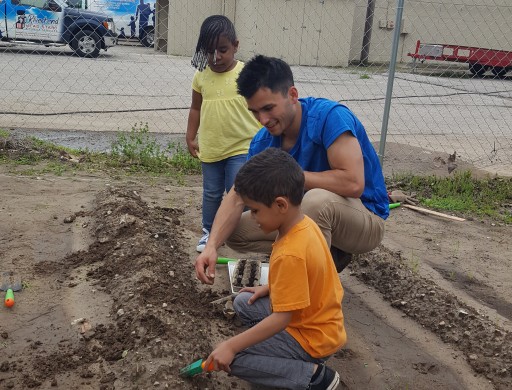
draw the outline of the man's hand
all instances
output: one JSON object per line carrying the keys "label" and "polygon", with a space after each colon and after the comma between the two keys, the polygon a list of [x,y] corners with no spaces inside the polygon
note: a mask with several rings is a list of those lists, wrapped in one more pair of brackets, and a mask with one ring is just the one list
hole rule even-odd
{"label": "man's hand", "polygon": [[409,196],[400,190],[394,190],[388,194],[390,200],[395,203],[397,202],[410,204],[411,205],[417,205],[419,201],[415,198],[416,194],[412,192]]}
{"label": "man's hand", "polygon": [[211,285],[214,283],[215,275],[215,268],[218,256],[216,249],[212,246],[210,247],[206,246],[205,250],[197,257],[195,263],[196,277],[203,283]]}

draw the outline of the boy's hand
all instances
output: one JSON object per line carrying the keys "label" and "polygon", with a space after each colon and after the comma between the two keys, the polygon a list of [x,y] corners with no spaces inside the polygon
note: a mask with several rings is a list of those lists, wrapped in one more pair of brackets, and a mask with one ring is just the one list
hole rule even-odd
{"label": "boy's hand", "polygon": [[248,303],[248,304],[252,304],[253,303],[258,299],[269,295],[269,289],[268,285],[262,285],[264,286],[246,287],[242,288],[239,292],[250,292],[254,294],[249,298]]}
{"label": "boy's hand", "polygon": [[221,370],[227,373],[231,373],[230,366],[236,353],[235,351],[230,348],[229,343],[229,339],[219,344],[215,349],[209,356],[206,361],[205,366],[208,367],[213,360],[215,370]]}
{"label": "boy's hand", "polygon": [[215,268],[218,256],[215,248],[207,246],[203,252],[197,257],[195,263],[196,277],[202,282],[206,284],[212,285],[214,283],[215,275]]}

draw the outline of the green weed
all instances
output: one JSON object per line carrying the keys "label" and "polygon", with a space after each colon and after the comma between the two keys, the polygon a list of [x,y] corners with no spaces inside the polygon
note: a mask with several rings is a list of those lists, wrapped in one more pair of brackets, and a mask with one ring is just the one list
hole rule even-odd
{"label": "green weed", "polygon": [[133,126],[129,133],[120,133],[116,141],[112,144],[111,159],[108,164],[113,167],[124,167],[133,172],[143,172],[157,174],[170,174],[172,173],[176,175],[200,173],[200,162],[189,154],[188,151],[179,144],[168,144],[167,148],[162,148],[151,135],[147,124],[139,123],[141,124]]}
{"label": "green weed", "polygon": [[508,223],[512,223],[512,211],[510,207],[512,203],[512,178],[496,177],[490,177],[479,179],[473,177],[470,171],[457,173],[451,177],[423,176],[404,175],[392,177],[392,182],[400,182],[400,188],[407,191],[416,192],[421,204],[433,209],[443,211],[450,211],[462,214],[490,217]]}
{"label": "green weed", "polygon": [[361,74],[360,77],[360,79],[370,79],[371,77],[367,74]]}

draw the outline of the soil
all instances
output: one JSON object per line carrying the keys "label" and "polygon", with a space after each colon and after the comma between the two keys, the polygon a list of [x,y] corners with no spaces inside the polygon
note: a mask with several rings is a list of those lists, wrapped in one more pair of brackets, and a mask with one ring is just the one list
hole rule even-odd
{"label": "soil", "polygon": [[[0,165],[0,259],[2,276],[9,284],[21,279],[23,288],[15,293],[15,306],[0,308],[0,389],[137,389],[158,388],[181,389],[259,389],[220,371],[185,379],[178,374],[181,368],[207,355],[217,342],[242,330],[226,305],[209,303],[231,294],[227,265],[219,265],[214,287],[199,284],[193,270],[196,242],[200,235],[201,182],[198,176],[187,177],[182,185],[169,178],[115,177],[100,172],[34,176],[15,175],[13,165]],[[340,275],[345,290],[344,309],[349,343],[328,361],[341,375],[344,389],[512,389],[512,273],[511,227],[492,220],[472,219],[458,222],[402,208],[392,209],[382,246],[365,255],[359,255]],[[393,165],[394,170],[439,172],[442,168],[431,154],[406,166]],[[233,258],[248,257],[221,247],[220,255]]]}

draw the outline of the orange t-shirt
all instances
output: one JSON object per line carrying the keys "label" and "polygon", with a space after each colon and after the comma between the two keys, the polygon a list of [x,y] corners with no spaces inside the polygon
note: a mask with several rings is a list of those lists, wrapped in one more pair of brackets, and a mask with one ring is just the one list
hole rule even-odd
{"label": "orange t-shirt", "polygon": [[284,236],[278,239],[273,245],[269,268],[269,282],[270,298],[273,312],[293,312],[291,320],[286,329],[312,357],[318,358],[328,356],[334,353],[346,343],[346,333],[344,327],[342,307],[343,290],[328,247],[324,237],[319,228],[313,220],[306,216]]}

